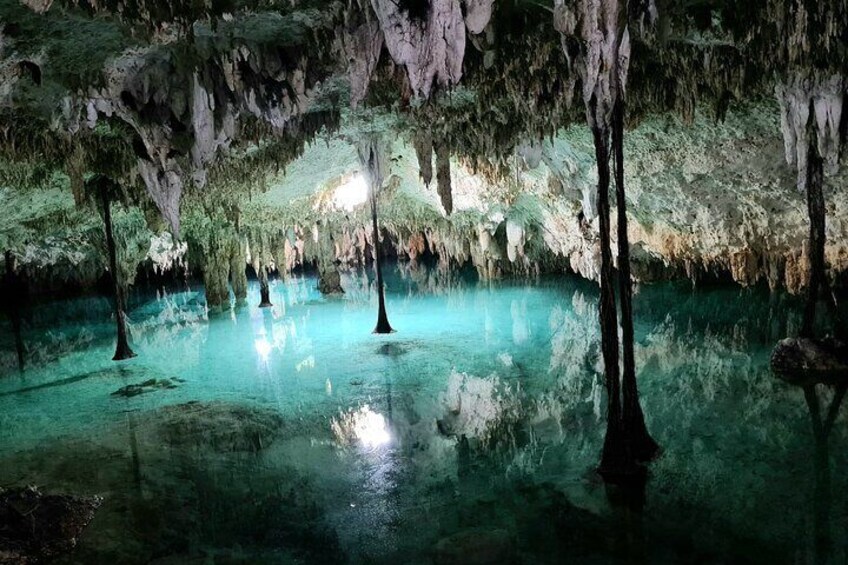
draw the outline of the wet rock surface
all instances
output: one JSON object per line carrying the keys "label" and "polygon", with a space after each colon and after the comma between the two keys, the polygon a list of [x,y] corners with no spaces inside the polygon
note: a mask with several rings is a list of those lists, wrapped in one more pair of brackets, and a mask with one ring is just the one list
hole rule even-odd
{"label": "wet rock surface", "polygon": [[93,518],[102,501],[99,496],[87,497],[42,494],[37,487],[28,487],[7,490],[0,488],[0,564],[18,565],[44,563],[72,550],[77,545],[77,539]]}

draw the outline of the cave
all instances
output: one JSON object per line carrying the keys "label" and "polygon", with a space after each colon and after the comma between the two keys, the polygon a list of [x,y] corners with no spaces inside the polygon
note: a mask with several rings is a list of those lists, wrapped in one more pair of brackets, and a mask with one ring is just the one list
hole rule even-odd
{"label": "cave", "polygon": [[848,423],[843,408],[848,381],[848,9],[846,0],[174,0],[0,0],[0,564],[367,563],[502,564],[547,563],[846,563],[847,559]]}

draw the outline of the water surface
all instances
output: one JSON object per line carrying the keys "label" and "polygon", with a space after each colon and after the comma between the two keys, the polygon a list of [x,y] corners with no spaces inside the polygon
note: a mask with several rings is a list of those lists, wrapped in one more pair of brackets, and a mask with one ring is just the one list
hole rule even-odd
{"label": "water surface", "polygon": [[[506,563],[611,562],[799,563],[847,560],[845,418],[839,417],[828,442],[815,443],[803,392],[774,379],[767,367],[774,342],[798,330],[800,306],[786,297],[732,287],[693,290],[689,285],[642,286],[635,298],[636,349],[640,388],[648,426],[664,450],[652,467],[641,513],[620,506],[594,474],[605,430],[595,286],[572,276],[484,284],[456,274],[401,266],[388,279],[388,313],[396,334],[371,335],[376,318],[376,297],[370,272],[343,275],[344,297],[326,299],[317,292],[314,278],[302,275],[271,283],[273,308],[260,310],[258,286],[251,285],[248,306],[208,315],[200,287],[135,294],[130,313],[135,360],[113,363],[114,331],[107,299],[83,298],[36,305],[25,324],[29,367],[19,375],[6,321],[0,333],[0,486],[38,484],[44,491],[102,495],[106,501],[66,563],[417,563],[446,562],[463,551],[465,563],[485,556],[481,545],[495,548]],[[155,379],[141,394],[125,398],[113,392]],[[825,410],[833,393],[818,391]]]}

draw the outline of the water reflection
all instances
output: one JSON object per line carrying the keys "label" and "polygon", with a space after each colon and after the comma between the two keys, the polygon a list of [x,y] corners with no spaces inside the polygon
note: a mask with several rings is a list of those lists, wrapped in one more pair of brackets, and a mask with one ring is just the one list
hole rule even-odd
{"label": "water reflection", "polygon": [[[751,291],[663,286],[644,287],[635,299],[637,368],[646,417],[665,449],[643,492],[608,491],[592,475],[603,439],[604,405],[594,285],[571,279],[482,283],[439,269],[402,267],[386,281],[389,313],[399,333],[373,337],[374,288],[367,272],[343,274],[344,299],[324,299],[309,276],[271,281],[273,309],[246,307],[207,317],[199,289],[138,298],[131,312],[133,339],[140,354],[121,375],[106,372],[112,339],[107,304],[67,302],[65,312],[78,312],[66,323],[56,312],[36,311],[39,331],[27,337],[42,354],[29,366],[26,387],[57,384],[18,394],[20,378],[0,379],[0,483],[33,482],[66,490],[113,493],[82,543],[80,562],[141,562],[159,555],[185,561],[205,554],[228,558],[227,549],[236,546],[254,563],[290,560],[398,562],[411,555],[445,555],[473,539],[484,539],[531,562],[579,561],[637,555],[647,562],[785,561],[785,555],[836,560],[846,543],[844,508],[832,502],[848,495],[845,478],[828,470],[846,465],[846,434],[826,394],[805,396],[772,378],[767,365],[772,345],[798,324],[792,299]],[[186,380],[177,387],[119,400],[109,397],[120,386],[176,376]],[[819,432],[809,433],[810,414],[818,410]],[[797,538],[808,522],[812,543]],[[258,288],[251,286],[248,304],[258,304]],[[813,441],[815,474],[807,467]],[[141,475],[144,492],[129,488]],[[803,515],[815,503],[814,521]],[[810,483],[815,496],[798,487]],[[620,533],[610,545],[607,531]]]}
{"label": "water reflection", "polygon": [[834,425],[838,417],[848,387],[848,383],[829,384],[825,383],[813,383],[797,384],[793,381],[791,384],[802,391],[809,414],[813,443],[813,466],[812,519],[812,546],[799,551],[798,561],[821,565],[845,561],[844,557],[840,560],[836,559],[833,535],[833,526],[831,518],[833,499],[831,472],[830,441]]}

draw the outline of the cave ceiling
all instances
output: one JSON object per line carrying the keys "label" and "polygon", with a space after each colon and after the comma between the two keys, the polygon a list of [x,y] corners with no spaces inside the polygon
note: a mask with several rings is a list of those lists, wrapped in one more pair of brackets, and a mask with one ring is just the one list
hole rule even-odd
{"label": "cave ceiling", "polygon": [[[604,81],[604,41],[588,25],[617,0],[244,0],[146,1],[0,0],[0,184],[8,201],[16,191],[41,190],[45,200],[66,185],[72,196],[44,208],[67,219],[85,200],[83,177],[99,172],[120,180],[126,201],[139,204],[152,226],[157,222],[179,236],[184,218],[214,209],[252,226],[320,215],[326,192],[359,170],[353,146],[364,135],[392,138],[390,191],[401,196],[385,213],[442,215],[513,203],[522,189],[544,200],[566,195],[565,205],[591,222],[594,174],[587,123],[588,99],[600,100],[599,120],[609,93]],[[842,103],[848,83],[848,0],[633,0],[628,4],[626,102],[633,212],[649,232],[661,223],[675,227],[678,239],[687,224],[714,231],[726,246],[769,229],[767,217],[736,227],[731,214],[726,231],[709,224],[722,221],[697,215],[713,197],[728,210],[727,195],[756,200],[755,210],[797,210],[803,202],[782,189],[802,182],[806,117],[812,100],[820,146],[834,184],[845,187],[838,165],[848,124]]]}

